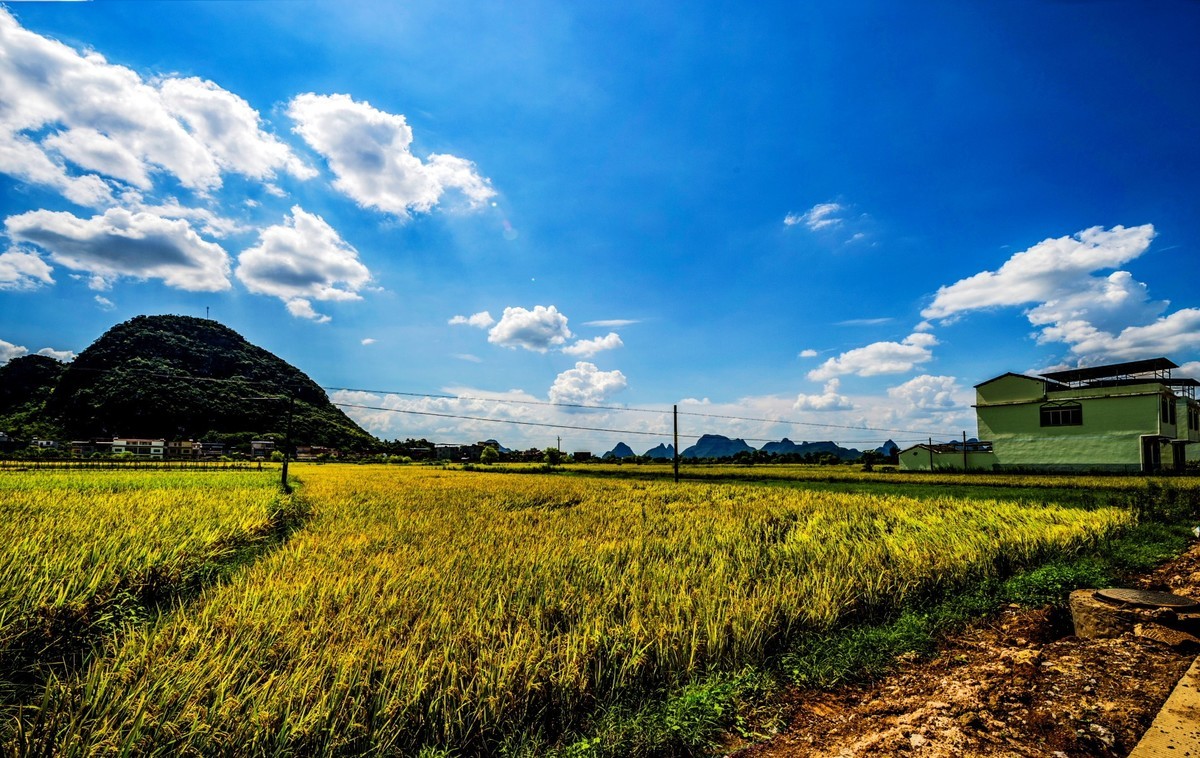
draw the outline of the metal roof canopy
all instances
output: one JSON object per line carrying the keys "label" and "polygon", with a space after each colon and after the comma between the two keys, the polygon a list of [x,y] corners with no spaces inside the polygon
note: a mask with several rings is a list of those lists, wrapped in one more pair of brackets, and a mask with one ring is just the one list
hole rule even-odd
{"label": "metal roof canopy", "polygon": [[1041,377],[1068,384],[1076,385],[1097,380],[1112,379],[1128,379],[1145,374],[1152,374],[1151,380],[1169,380],[1171,370],[1179,366],[1165,357],[1151,359],[1045,373]]}

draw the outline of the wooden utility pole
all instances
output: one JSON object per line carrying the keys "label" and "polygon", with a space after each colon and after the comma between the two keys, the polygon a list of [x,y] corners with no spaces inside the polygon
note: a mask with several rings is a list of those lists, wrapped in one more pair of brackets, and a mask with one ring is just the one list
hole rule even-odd
{"label": "wooden utility pole", "polygon": [[968,470],[967,440],[965,429],[962,434],[963,454],[963,461],[964,473]]}
{"label": "wooden utility pole", "polygon": [[932,473],[934,469],[934,455],[932,439],[930,436],[928,446],[929,452],[930,472]]}
{"label": "wooden utility pole", "polygon": [[679,483],[679,463],[680,457],[679,446],[678,423],[678,409],[677,405],[673,405],[673,426],[674,430],[673,439],[673,454],[674,482]]}
{"label": "wooden utility pole", "polygon": [[289,401],[285,431],[285,439],[281,472],[281,488],[284,493],[291,494],[292,491],[288,482],[288,466],[291,447],[291,440],[292,422],[295,405],[295,394],[289,389]]}

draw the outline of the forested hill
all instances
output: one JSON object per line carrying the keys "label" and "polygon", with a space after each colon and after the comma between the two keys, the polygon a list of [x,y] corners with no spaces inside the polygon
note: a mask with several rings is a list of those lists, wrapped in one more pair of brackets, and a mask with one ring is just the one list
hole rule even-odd
{"label": "forested hill", "polygon": [[296,396],[292,427],[292,439],[299,444],[325,445],[349,451],[365,450],[375,446],[376,440],[331,403],[324,391],[303,372],[215,321],[190,316],[139,316],[113,327],[66,366],[44,405],[44,415],[71,438],[119,436],[198,440],[205,436],[280,436],[285,433],[288,394]]}

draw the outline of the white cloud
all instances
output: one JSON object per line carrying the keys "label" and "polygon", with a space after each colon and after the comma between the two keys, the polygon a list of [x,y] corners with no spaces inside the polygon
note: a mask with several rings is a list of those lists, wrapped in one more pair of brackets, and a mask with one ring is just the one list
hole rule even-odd
{"label": "white cloud", "polygon": [[1071,346],[1071,352],[1082,358],[1086,364],[1112,360],[1132,360],[1194,351],[1197,346],[1197,336],[1200,332],[1200,308],[1187,308],[1178,310],[1147,325],[1127,327],[1116,333],[1101,330],[1083,320],[1071,321],[1045,328],[1041,336],[1041,340],[1065,342]]}
{"label": "white cloud", "polygon": [[63,266],[92,274],[93,289],[103,289],[119,276],[160,279],[169,286],[189,291],[221,291],[229,288],[229,257],[220,246],[204,240],[183,220],[170,220],[146,213],[136,213],[114,208],[90,219],[83,219],[66,212],[34,211],[10,217],[5,222],[7,233],[12,240],[35,244],[49,251],[53,260]]}
{"label": "white cloud", "polygon": [[835,323],[836,326],[868,326],[881,325],[893,321],[892,317],[881,317],[879,318],[866,318],[845,320]]}
{"label": "white cloud", "polygon": [[26,355],[29,351],[26,347],[14,345],[0,338],[0,365],[5,364],[12,359]]}
{"label": "white cloud", "polygon": [[836,215],[845,211],[845,206],[838,203],[818,203],[803,214],[788,213],[784,220],[785,225],[790,226],[804,224],[811,232],[840,226],[844,221]]}
{"label": "white cloud", "polygon": [[521,307],[507,307],[498,323],[490,329],[488,339],[491,343],[512,348],[518,347],[537,352],[545,352],[550,349],[559,347],[573,336],[567,325],[567,317],[559,312],[554,305],[546,306],[536,305],[532,311]]}
{"label": "white cloud", "polygon": [[585,326],[604,328],[619,328],[640,323],[640,320],[626,319],[608,319],[606,320],[599,320],[583,322]]}
{"label": "white cloud", "polygon": [[931,410],[948,410],[969,406],[973,399],[968,391],[959,386],[956,377],[923,375],[886,390],[889,397],[904,404],[908,408],[926,411]]}
{"label": "white cloud", "polygon": [[1152,224],[1133,227],[1091,228],[1071,236],[1045,240],[1024,251],[1016,253],[995,272],[985,271],[939,289],[932,304],[921,313],[927,318],[952,319],[964,313],[981,308],[1026,305],[1025,316],[1037,330],[1038,343],[1064,343],[1081,364],[1140,359],[1196,349],[1195,335],[1200,327],[1200,310],[1188,307],[1163,316],[1169,302],[1151,300],[1146,284],[1136,281],[1128,271],[1118,270],[1104,276],[1094,273],[1122,265],[1145,253],[1156,234]]}
{"label": "white cloud", "polygon": [[100,295],[95,295],[94,300],[101,310],[108,311],[114,310],[116,306],[112,301]]}
{"label": "white cloud", "polygon": [[483,361],[481,358],[472,354],[462,353],[457,353],[451,356],[464,361],[475,363],[482,363]]}
{"label": "white cloud", "polygon": [[590,357],[602,351],[623,347],[623,342],[617,333],[611,332],[603,337],[599,337],[589,340],[580,340],[571,345],[562,348],[562,352],[569,355],[585,357]]}
{"label": "white cloud", "polygon": [[932,334],[916,332],[910,335],[900,342],[878,342],[845,352],[837,357],[829,359],[819,367],[809,372],[807,377],[815,381],[826,381],[837,376],[851,374],[864,377],[884,374],[903,373],[932,358],[931,348],[938,343]]}
{"label": "white cloud", "polygon": [[258,245],[239,254],[236,275],[250,291],[278,297],[286,302],[288,309],[294,316],[324,321],[329,318],[313,312],[310,300],[339,301],[362,299],[358,291],[370,282],[370,272],[359,260],[356,250],[341,239],[337,232],[318,215],[308,213],[296,205],[284,223],[266,228],[260,233]]}
{"label": "white cloud", "polygon": [[1147,224],[1129,228],[1118,225],[1107,231],[1098,225],[1071,236],[1045,240],[1024,251],[1015,254],[996,271],[984,271],[939,289],[932,303],[921,314],[926,319],[944,319],[964,312],[993,307],[1052,302],[1095,287],[1095,282],[1088,275],[1095,271],[1119,266],[1141,255],[1148,247],[1155,234],[1153,225]]}
{"label": "white cloud", "polygon": [[286,309],[293,317],[308,319],[320,323],[327,323],[332,319],[329,316],[315,311],[310,301],[303,298],[292,298],[285,300]]}
{"label": "white cloud", "polygon": [[191,134],[205,146],[221,168],[260,180],[272,179],[280,169],[300,179],[308,179],[317,175],[316,171],[302,162],[284,143],[262,130],[259,114],[243,99],[209,81],[189,77],[163,79],[159,86],[162,99],[168,111],[187,126]]}
{"label": "white cloud", "polygon": [[0,106],[0,170],[24,181],[55,189],[76,204],[94,207],[111,205],[113,186],[102,177],[145,190],[151,189],[156,173],[167,172],[183,186],[201,193],[221,187],[223,170],[265,180],[281,169],[301,178],[315,175],[284,144],[261,129],[259,115],[241,98],[212,83],[193,78],[163,77],[148,81],[127,67],[113,64],[96,52],[80,53],[70,47],[22,28],[10,13],[0,9],[0,90],[6,94]]}
{"label": "white cloud", "polygon": [[812,358],[818,356],[818,352],[813,349],[803,349],[799,354],[799,358]]}
{"label": "white cloud", "polygon": [[[0,365],[6,364],[12,359],[28,355],[29,351],[26,347],[15,345],[0,338]],[[71,361],[77,356],[74,352],[66,350],[56,350],[47,347],[39,350],[35,354],[53,358],[60,361]]]}
{"label": "white cloud", "polygon": [[703,405],[711,405],[711,401],[708,397],[700,398],[700,399],[688,397],[680,400],[678,404]]}
{"label": "white cloud", "polygon": [[296,96],[289,105],[288,114],[297,124],[294,131],[327,160],[336,178],[335,187],[365,207],[405,217],[412,211],[427,212],[440,202],[444,192],[458,189],[473,207],[479,205],[496,194],[488,180],[477,174],[472,163],[456,156],[432,154],[424,162],[411,152],[413,133],[404,116],[383,112],[364,102],[356,102],[345,94],[321,95],[310,93]]}
{"label": "white cloud", "polygon": [[376,343],[377,341],[376,339],[367,337],[369,338],[363,338],[359,343],[364,346],[368,346]]}
{"label": "white cloud", "polygon": [[1195,361],[1182,364],[1176,372],[1173,373],[1178,376],[1192,378],[1196,378],[1200,377],[1200,361]]}
{"label": "white cloud", "polygon": [[59,361],[66,362],[74,360],[76,355],[73,351],[65,350],[55,350],[51,348],[43,348],[36,352],[39,355],[49,357]]}
{"label": "white cloud", "polygon": [[816,395],[799,394],[792,407],[796,410],[821,411],[848,410],[854,408],[853,404],[848,397],[838,394],[840,387],[840,380],[834,377],[825,384],[822,394]]}
{"label": "white cloud", "polygon": [[451,318],[448,323],[452,325],[467,325],[482,329],[486,329],[494,324],[495,320],[488,311],[483,311],[474,314],[468,317],[460,315],[457,315]]}
{"label": "white cloud", "polygon": [[184,219],[195,223],[203,234],[213,237],[222,238],[235,234],[247,232],[249,228],[232,219],[221,216],[208,209],[184,206],[175,199],[170,198],[159,204],[146,204],[137,193],[128,193],[122,197],[130,211],[147,213],[169,219]]}
{"label": "white cloud", "polygon": [[0,255],[0,290],[32,290],[47,284],[53,284],[52,269],[36,254],[14,248]]}
{"label": "white cloud", "polygon": [[582,361],[575,363],[575,368],[559,373],[549,391],[550,402],[591,405],[603,403],[612,395],[624,389],[627,385],[626,377],[619,370],[601,371],[592,363]]}

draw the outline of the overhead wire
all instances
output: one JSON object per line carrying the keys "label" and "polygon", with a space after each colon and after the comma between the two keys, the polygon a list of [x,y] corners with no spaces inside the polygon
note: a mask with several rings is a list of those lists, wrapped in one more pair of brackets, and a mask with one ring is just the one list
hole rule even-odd
{"label": "overhead wire", "polygon": [[[330,392],[357,392],[375,395],[388,395],[417,398],[496,403],[500,405],[523,405],[567,408],[581,410],[665,414],[674,413],[673,409],[544,401],[527,399],[355,388],[318,385],[323,390]],[[483,422],[612,434],[667,437],[673,433],[628,429],[619,429],[492,418],[488,417],[393,408],[339,402],[331,400],[331,404],[339,407]],[[907,438],[901,441],[919,441],[933,437],[946,437],[947,433],[903,429],[833,424],[785,419],[754,417],[686,411],[680,411],[681,416],[835,429],[866,432],[881,432],[922,435],[918,438]],[[230,383],[279,389],[276,385],[242,376],[221,378],[200,376],[138,367],[122,367],[118,370],[138,372],[158,378]],[[72,365],[69,370],[102,373],[115,373],[118,369],[93,368]],[[742,437],[747,442],[774,442],[774,439]],[[873,442],[874,438],[864,439],[843,439],[842,442],[855,443]],[[703,435],[681,434],[686,439],[697,439]]]}

